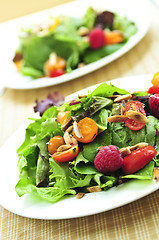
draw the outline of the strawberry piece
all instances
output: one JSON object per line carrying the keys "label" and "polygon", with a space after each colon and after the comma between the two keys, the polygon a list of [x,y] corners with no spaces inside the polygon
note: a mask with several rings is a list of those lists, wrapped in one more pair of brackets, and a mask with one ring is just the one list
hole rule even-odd
{"label": "strawberry piece", "polygon": [[153,94],[155,95],[151,95],[149,99],[149,106],[152,113],[152,115],[156,116],[155,117],[159,119],[159,94]]}
{"label": "strawberry piece", "polygon": [[114,172],[121,168],[122,165],[124,160],[123,160],[122,156],[117,147],[113,145],[111,145],[107,146],[101,147],[101,149],[98,153],[95,158],[94,164],[96,168],[99,172],[105,173],[109,173]]}
{"label": "strawberry piece", "polygon": [[97,49],[101,47],[105,44],[105,35],[103,30],[99,28],[94,28],[96,29],[93,29],[89,35],[89,38],[90,44],[93,49]]}

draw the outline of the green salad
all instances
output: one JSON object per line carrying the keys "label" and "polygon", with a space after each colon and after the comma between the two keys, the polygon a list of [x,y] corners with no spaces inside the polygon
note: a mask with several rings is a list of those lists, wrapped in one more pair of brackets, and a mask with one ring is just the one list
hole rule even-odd
{"label": "green salad", "polygon": [[[143,180],[147,179],[152,180],[154,171],[159,164],[159,116],[155,114],[156,108],[155,102],[159,107],[159,99],[156,100],[155,95],[146,92],[130,93],[111,84],[102,83],[93,92],[86,95],[78,96],[71,101],[62,103],[62,98],[58,99],[58,94],[54,95],[49,95],[47,99],[37,103],[34,109],[40,112],[41,117],[36,119],[31,119],[31,122],[27,128],[24,141],[17,151],[19,157],[18,164],[19,174],[20,179],[15,188],[18,195],[20,196],[31,193],[35,193],[42,198],[50,202],[54,203],[60,200],[65,196],[70,195],[77,195],[77,198],[83,197],[85,193],[96,191],[105,191],[111,188],[131,179],[136,179]],[[53,100],[51,105],[51,99]]]}
{"label": "green salad", "polygon": [[22,28],[19,35],[19,45],[15,53],[13,60],[17,69],[22,75],[37,78],[46,76],[53,77],[57,77],[66,73],[69,73],[76,69],[91,63],[111,54],[124,46],[131,36],[137,32],[137,28],[135,24],[125,17],[109,11],[97,11],[90,6],[82,17],[75,17],[61,16],[53,17],[39,24],[35,24],[29,28]]}

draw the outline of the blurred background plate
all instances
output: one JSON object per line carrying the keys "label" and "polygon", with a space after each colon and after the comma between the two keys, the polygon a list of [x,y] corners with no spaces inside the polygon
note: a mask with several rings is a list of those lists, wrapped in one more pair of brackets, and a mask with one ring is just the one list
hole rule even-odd
{"label": "blurred background plate", "polygon": [[[120,0],[121,1],[115,0],[108,1],[98,0],[77,0],[79,1],[72,2],[50,9],[46,10],[10,21],[0,24],[1,39],[0,52],[0,63],[2,67],[1,70],[1,88],[5,87],[13,89],[31,89],[45,87],[63,83],[87,74],[98,69],[120,57],[121,56],[131,49],[144,37],[148,30],[150,25],[150,14],[149,9],[145,4],[144,0],[137,1],[137,0],[132,1]],[[62,75],[62,76],[54,78],[50,78],[46,77],[34,80],[32,80],[28,77],[23,76],[18,73],[12,61],[15,51],[18,45],[18,34],[21,27],[26,27],[31,25],[34,23],[38,23],[44,20],[48,19],[49,16],[52,15],[56,16],[60,14],[75,16],[80,16],[84,14],[88,6],[92,6],[97,9],[105,9],[116,12],[121,15],[126,16],[137,25],[138,31],[122,48],[110,55],[100,60],[93,63],[89,64],[82,68],[74,70],[72,73]],[[144,7],[144,11],[140,10]]]}

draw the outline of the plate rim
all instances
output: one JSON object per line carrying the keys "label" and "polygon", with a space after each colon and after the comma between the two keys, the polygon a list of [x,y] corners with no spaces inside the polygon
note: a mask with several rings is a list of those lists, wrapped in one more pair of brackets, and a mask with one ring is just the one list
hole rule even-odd
{"label": "plate rim", "polygon": [[[80,216],[80,214],[76,215],[59,217],[51,217],[53,218],[47,217],[39,217],[34,215],[35,213],[31,216],[26,214],[27,213],[22,213],[9,208],[4,204],[0,201],[0,205],[4,208],[11,212],[16,214],[20,216],[36,219],[54,220],[63,219],[71,219],[75,218],[88,216],[93,215],[115,209],[116,208],[124,206],[130,203],[140,199],[146,196],[159,189],[159,182],[152,184],[152,189],[147,191],[141,196],[137,196],[132,199],[129,201],[124,202],[120,204],[117,204],[116,206],[101,210],[101,211],[94,209],[93,210],[90,214],[90,212],[85,214],[82,213]],[[151,79],[153,75],[151,74],[141,74],[143,75],[129,76],[128,76],[111,80],[110,81],[106,81],[106,83],[111,83],[115,85],[115,82],[119,82],[119,86],[120,85],[120,81],[124,81],[129,78],[130,78],[130,80],[141,78],[147,79]],[[21,132],[22,129],[23,131],[23,136],[24,134],[24,130],[28,125],[29,121],[27,121],[21,126],[10,136],[8,140],[6,140],[4,144],[0,149],[0,156],[3,149],[9,140],[13,138],[17,135],[17,132]],[[73,96],[83,91],[86,91],[91,88],[95,88],[102,83],[99,83],[83,89],[67,96],[69,101],[70,100],[71,100]],[[102,192],[106,194],[109,191],[117,187],[114,187],[109,190],[104,192]],[[17,155],[17,159],[16,159],[13,161],[18,160],[18,157]],[[76,197],[74,196],[72,196],[72,199]],[[53,204],[54,205],[57,203]]]}

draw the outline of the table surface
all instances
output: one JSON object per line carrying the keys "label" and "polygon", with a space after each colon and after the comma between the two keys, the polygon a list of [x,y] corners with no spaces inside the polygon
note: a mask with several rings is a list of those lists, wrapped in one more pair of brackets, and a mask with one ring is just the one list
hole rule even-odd
{"label": "table surface", "polygon": [[[158,208],[159,196],[159,191],[157,191],[139,200],[125,206],[106,212],[91,216],[74,219],[62,220],[38,220],[26,218],[11,213],[0,206],[0,239],[15,239],[19,240],[32,239],[88,239],[158,239],[159,233],[159,212]],[[149,3],[152,14],[152,21],[150,29],[142,41],[135,47],[119,59],[96,71],[80,78],[59,85],[41,89],[27,90],[13,90],[7,89],[0,98],[0,147],[7,138],[27,120],[28,116],[33,115],[33,107],[36,98],[40,100],[46,97],[48,93],[58,89],[65,96],[79,90],[104,81],[125,76],[152,73],[159,71],[159,20],[158,16],[159,12],[155,6]],[[69,2],[68,0],[53,0],[55,1],[45,0],[24,1],[16,0],[9,0],[1,2],[0,17],[1,22],[51,7],[64,3]]]}

